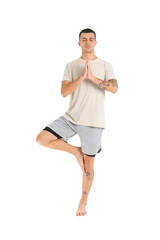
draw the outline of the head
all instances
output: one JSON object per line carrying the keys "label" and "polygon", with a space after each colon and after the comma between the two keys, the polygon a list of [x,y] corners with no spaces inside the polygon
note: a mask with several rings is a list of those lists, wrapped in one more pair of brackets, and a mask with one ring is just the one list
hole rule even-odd
{"label": "head", "polygon": [[94,47],[95,47],[97,42],[96,39],[96,33],[91,29],[87,28],[83,30],[79,33],[79,41],[78,43],[81,48],[82,48],[82,52],[85,53],[93,53],[94,51]]}

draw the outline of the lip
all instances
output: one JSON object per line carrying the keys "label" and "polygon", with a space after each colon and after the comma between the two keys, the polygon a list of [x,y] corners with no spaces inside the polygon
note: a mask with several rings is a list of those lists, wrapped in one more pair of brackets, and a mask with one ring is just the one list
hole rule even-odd
{"label": "lip", "polygon": [[91,46],[86,46],[86,48],[89,48]]}

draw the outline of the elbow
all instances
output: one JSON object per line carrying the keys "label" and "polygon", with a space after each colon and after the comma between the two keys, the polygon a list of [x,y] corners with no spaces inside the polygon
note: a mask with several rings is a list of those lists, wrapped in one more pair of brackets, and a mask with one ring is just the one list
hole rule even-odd
{"label": "elbow", "polygon": [[66,97],[66,96],[62,87],[61,88],[61,93],[62,97]]}
{"label": "elbow", "polygon": [[67,96],[63,93],[61,93],[62,97],[66,98],[65,97]]}
{"label": "elbow", "polygon": [[68,95],[66,94],[65,93],[61,91],[61,94],[64,98]]}
{"label": "elbow", "polygon": [[114,88],[112,92],[113,94],[117,93],[118,89],[118,87],[117,87],[115,88]]}

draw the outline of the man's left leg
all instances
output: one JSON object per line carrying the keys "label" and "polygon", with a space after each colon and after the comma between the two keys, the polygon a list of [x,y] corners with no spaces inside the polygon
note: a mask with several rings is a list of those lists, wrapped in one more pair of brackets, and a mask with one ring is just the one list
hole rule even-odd
{"label": "man's left leg", "polygon": [[94,173],[94,161],[95,157],[91,157],[84,154],[83,153],[84,159],[85,174],[84,172],[83,174],[82,191],[82,196],[79,203],[78,209],[76,213],[77,216],[82,216],[86,214],[87,213],[86,210],[87,200],[90,189],[93,181]]}

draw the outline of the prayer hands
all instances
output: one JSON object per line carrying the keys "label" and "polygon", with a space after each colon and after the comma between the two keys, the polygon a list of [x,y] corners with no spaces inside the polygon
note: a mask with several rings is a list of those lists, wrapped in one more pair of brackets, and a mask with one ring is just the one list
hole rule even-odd
{"label": "prayer hands", "polygon": [[87,58],[85,64],[85,68],[83,72],[82,77],[83,78],[85,79],[86,78],[90,80],[92,79],[93,75],[92,75],[89,62],[88,57]]}

